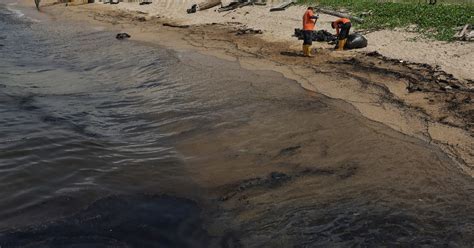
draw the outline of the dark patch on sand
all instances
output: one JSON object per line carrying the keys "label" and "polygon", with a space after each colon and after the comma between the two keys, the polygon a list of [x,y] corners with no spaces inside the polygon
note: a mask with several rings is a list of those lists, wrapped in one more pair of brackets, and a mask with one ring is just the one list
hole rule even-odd
{"label": "dark patch on sand", "polygon": [[300,145],[296,145],[298,146],[293,146],[285,148],[281,150],[280,149],[279,156],[289,156],[293,155],[297,153],[301,147]]}
{"label": "dark patch on sand", "polygon": [[[330,63],[340,66],[349,66],[345,70],[344,75],[359,80],[364,87],[377,84],[377,82],[373,82],[369,75],[374,74],[392,80],[403,81],[407,84],[406,88],[409,94],[417,92],[424,93],[429,98],[430,104],[436,104],[440,106],[439,110],[446,116],[442,119],[435,119],[444,124],[472,131],[474,120],[474,110],[470,104],[474,95],[474,90],[472,80],[461,80],[456,78],[451,74],[444,72],[438,67],[434,67],[429,64],[408,62],[395,59],[388,58],[376,52],[371,52],[359,57],[355,57],[339,61],[333,61]],[[389,89],[384,88],[385,95],[384,100],[405,107],[410,107],[406,104],[392,95]],[[425,114],[429,115],[431,114],[419,107],[414,107]],[[457,120],[452,121],[453,117]]]}
{"label": "dark patch on sand", "polygon": [[330,168],[318,167],[306,168],[291,174],[287,174],[280,172],[272,172],[265,177],[258,177],[244,180],[236,184],[227,186],[230,190],[219,199],[222,201],[226,201],[232,198],[238,194],[251,190],[256,189],[267,189],[269,190],[281,187],[290,182],[296,180],[301,177],[316,176],[336,176],[342,180],[349,178],[355,175],[357,171],[358,167],[355,163],[346,163],[336,168]]}

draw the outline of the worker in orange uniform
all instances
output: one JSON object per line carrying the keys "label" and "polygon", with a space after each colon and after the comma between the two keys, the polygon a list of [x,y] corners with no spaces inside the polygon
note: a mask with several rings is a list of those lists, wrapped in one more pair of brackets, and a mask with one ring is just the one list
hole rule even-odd
{"label": "worker in orange uniform", "polygon": [[337,50],[341,51],[343,50],[347,40],[351,26],[351,22],[349,19],[345,18],[341,18],[331,23],[332,28],[337,30],[336,31],[336,35],[338,38],[338,42],[337,47],[336,45]]}
{"label": "worker in orange uniform", "polygon": [[313,11],[313,7],[308,7],[303,17],[303,37],[304,41],[303,46],[303,52],[304,56],[308,57],[312,57],[311,52],[312,41],[313,31],[314,28],[318,18],[320,18],[318,16],[314,15]]}

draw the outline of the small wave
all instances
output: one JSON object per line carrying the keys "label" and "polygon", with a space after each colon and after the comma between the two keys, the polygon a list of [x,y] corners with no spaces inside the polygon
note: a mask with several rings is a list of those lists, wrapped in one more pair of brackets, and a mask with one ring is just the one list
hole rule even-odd
{"label": "small wave", "polygon": [[10,12],[15,16],[18,18],[23,19],[27,19],[29,21],[38,23],[41,22],[40,20],[36,19],[26,16],[25,15],[21,10],[14,8],[10,7],[12,6],[16,6],[18,4],[16,3],[11,3],[6,6],[6,9]]}
{"label": "small wave", "polygon": [[17,9],[12,8],[9,6],[13,6],[17,4],[10,4],[6,7],[7,9],[7,10],[11,12],[19,18],[23,18],[25,16],[23,12]]}

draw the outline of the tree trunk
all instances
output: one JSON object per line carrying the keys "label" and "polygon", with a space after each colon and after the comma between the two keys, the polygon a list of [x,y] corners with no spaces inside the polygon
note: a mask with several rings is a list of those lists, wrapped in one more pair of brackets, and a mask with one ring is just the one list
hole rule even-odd
{"label": "tree trunk", "polygon": [[346,14],[339,12],[325,9],[319,8],[318,7],[318,11],[322,13],[331,15],[339,17],[346,18],[350,19],[352,21],[362,23],[364,20],[361,18],[360,18]]}
{"label": "tree trunk", "polygon": [[207,0],[203,2],[198,4],[199,8],[199,10],[203,10],[211,8],[217,6],[221,4],[221,0]]}

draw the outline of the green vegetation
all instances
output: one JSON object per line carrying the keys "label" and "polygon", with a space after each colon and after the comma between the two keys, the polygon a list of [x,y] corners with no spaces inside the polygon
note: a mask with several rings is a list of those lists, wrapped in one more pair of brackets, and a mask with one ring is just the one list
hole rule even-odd
{"label": "green vegetation", "polygon": [[458,4],[444,4],[439,0],[437,4],[433,5],[428,4],[424,1],[382,2],[374,0],[299,0],[299,4],[312,5],[317,5],[323,7],[328,7],[334,9],[346,9],[354,15],[359,16],[364,18],[364,23],[356,24],[358,29],[374,29],[404,27],[415,24],[420,32],[428,37],[446,41],[452,40],[455,31],[453,28],[467,24],[474,25],[474,4],[467,2],[462,2]]}

